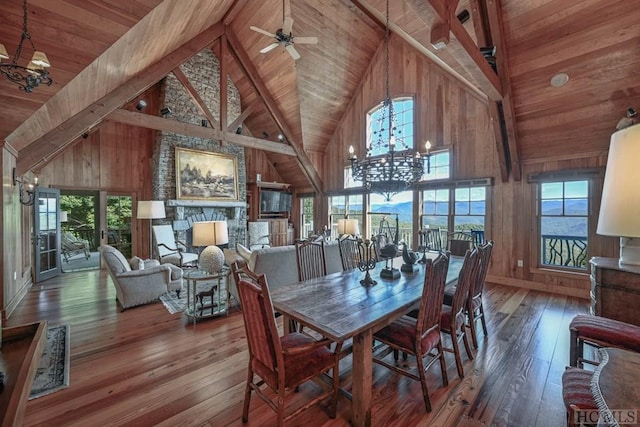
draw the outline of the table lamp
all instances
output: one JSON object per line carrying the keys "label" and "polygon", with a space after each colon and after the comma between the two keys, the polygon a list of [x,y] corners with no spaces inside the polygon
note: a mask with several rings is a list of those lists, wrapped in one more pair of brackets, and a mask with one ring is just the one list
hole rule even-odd
{"label": "table lamp", "polygon": [[218,272],[222,269],[224,262],[224,256],[223,252],[217,245],[228,244],[228,230],[226,221],[205,221],[203,222],[195,222],[193,225],[193,239],[192,244],[195,246],[208,246],[200,253],[199,260],[199,267],[209,273],[214,273]]}
{"label": "table lamp", "polygon": [[339,218],[337,227],[339,236],[345,235],[358,236],[360,233],[359,229],[358,220],[354,219],[345,218],[340,220]]}
{"label": "table lamp", "polygon": [[67,222],[68,220],[68,212],[66,211],[60,211],[60,222]]}
{"label": "table lamp", "polygon": [[153,219],[162,219],[166,217],[164,203],[163,201],[138,201],[137,210],[137,219],[149,219],[149,258],[151,258],[153,253],[152,244],[152,223]]}
{"label": "table lamp", "polygon": [[597,229],[597,233],[601,235],[620,237],[620,253],[619,264],[624,265],[640,265],[640,184],[640,167],[638,163],[640,156],[640,123],[612,133],[605,176]]}

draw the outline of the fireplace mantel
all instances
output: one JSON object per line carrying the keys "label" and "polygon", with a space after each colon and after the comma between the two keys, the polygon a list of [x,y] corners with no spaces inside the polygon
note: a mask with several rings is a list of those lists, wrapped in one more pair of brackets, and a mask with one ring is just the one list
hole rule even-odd
{"label": "fireplace mantel", "polygon": [[177,200],[167,200],[166,203],[167,206],[176,207],[199,207],[222,208],[246,208],[246,202],[242,201],[221,201],[199,200]]}

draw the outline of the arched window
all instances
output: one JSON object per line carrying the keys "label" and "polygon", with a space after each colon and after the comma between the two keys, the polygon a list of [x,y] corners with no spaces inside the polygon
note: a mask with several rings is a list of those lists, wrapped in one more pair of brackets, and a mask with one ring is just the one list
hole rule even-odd
{"label": "arched window", "polygon": [[[395,127],[396,151],[400,151],[414,147],[414,102],[412,97],[400,97],[392,99]],[[389,107],[382,102],[367,114],[367,148],[372,150],[369,155],[374,156],[383,154],[388,152],[389,130]],[[383,142],[381,145],[379,141]]]}

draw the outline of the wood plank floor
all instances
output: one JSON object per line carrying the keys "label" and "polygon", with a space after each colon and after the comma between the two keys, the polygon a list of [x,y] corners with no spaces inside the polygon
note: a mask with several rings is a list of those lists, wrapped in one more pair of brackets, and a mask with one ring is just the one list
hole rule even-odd
{"label": "wood plank floor", "polygon": [[[6,323],[7,327],[40,320],[71,325],[71,355],[70,388],[28,402],[24,425],[86,426],[101,425],[153,425],[240,426],[243,394],[248,356],[241,313],[234,309],[227,317],[203,321],[194,326],[182,314],[170,315],[160,302],[119,312],[115,299],[115,291],[105,272],[91,271],[66,274],[34,286]],[[561,394],[561,374],[568,361],[568,324],[575,314],[587,312],[588,301],[510,287],[488,285],[485,292],[489,337],[481,337],[473,362],[463,354],[466,375],[463,380],[458,379],[452,354],[447,354],[449,386],[444,388],[436,365],[428,373],[433,410],[429,415],[425,411],[419,383],[374,364],[374,379],[372,421],[373,426],[562,426],[565,418]],[[317,405],[294,419],[289,425],[320,426],[349,426],[350,402],[340,399],[337,419],[330,419],[323,408]],[[274,413],[254,395],[247,426],[266,426],[275,424]],[[341,382],[347,390],[351,388],[351,361],[349,356],[341,364]],[[317,391],[315,384],[302,386],[293,399],[294,406]]]}

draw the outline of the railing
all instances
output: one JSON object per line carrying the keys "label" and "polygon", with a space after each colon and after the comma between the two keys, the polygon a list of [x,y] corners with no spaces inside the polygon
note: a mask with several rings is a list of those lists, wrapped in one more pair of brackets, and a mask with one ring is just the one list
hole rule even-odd
{"label": "railing", "polygon": [[541,261],[543,265],[558,266],[583,269],[587,268],[587,238],[582,236],[556,235],[541,235],[542,252],[542,257]]}

